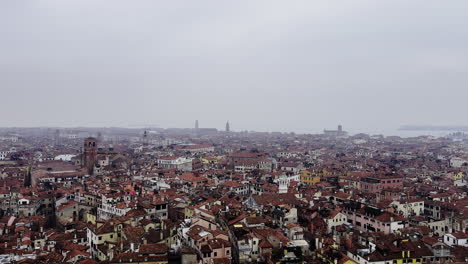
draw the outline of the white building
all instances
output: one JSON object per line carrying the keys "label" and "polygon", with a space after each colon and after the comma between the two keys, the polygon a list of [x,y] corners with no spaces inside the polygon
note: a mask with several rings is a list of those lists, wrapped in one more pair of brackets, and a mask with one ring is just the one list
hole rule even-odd
{"label": "white building", "polygon": [[0,160],[5,160],[8,154],[8,151],[0,151]]}
{"label": "white building", "polygon": [[243,164],[235,165],[234,170],[239,173],[249,172],[254,170],[258,168],[258,165],[255,163],[250,163],[252,164],[246,163]]}
{"label": "white building", "polygon": [[443,242],[450,246],[459,246],[468,247],[468,234],[460,232],[459,233],[445,234],[443,240]]}
{"label": "white building", "polygon": [[70,154],[61,154],[63,155],[59,155],[54,158],[54,160],[69,161],[71,161],[73,157],[76,157],[76,155]]}
{"label": "white building", "polygon": [[412,201],[395,201],[390,204],[396,211],[396,213],[405,216],[403,217],[416,216],[420,216],[424,211],[424,201],[422,200],[416,200]]}
{"label": "white building", "polygon": [[17,136],[0,136],[0,141],[5,141],[13,143],[17,143],[19,141],[19,137]]}
{"label": "white building", "polygon": [[131,199],[129,195],[117,196],[111,196],[113,195],[108,196],[102,195],[101,197],[102,203],[98,205],[97,212],[97,216],[98,220],[106,220],[115,217],[121,217],[126,215],[129,210],[135,209],[130,203]]}
{"label": "white building", "polygon": [[159,159],[158,160],[158,166],[163,169],[176,169],[182,171],[192,171],[192,160],[194,160],[190,158],[178,157],[171,156],[169,157],[163,157]]}
{"label": "white building", "polygon": [[257,236],[253,234],[254,235],[247,236],[243,239],[241,239],[236,243],[238,243],[239,255],[239,259],[241,263],[251,263],[254,261],[256,261],[259,256],[260,252],[260,240]]}
{"label": "white building", "polygon": [[176,146],[176,149],[192,153],[199,153],[214,152],[214,146],[202,144],[183,144]]}
{"label": "white building", "polygon": [[106,220],[115,217],[121,217],[126,215],[128,211],[129,211],[133,208],[126,206],[128,205],[122,202],[116,204],[103,202],[97,209],[97,216],[98,220]]}
{"label": "white building", "polygon": [[78,139],[78,135],[76,134],[64,134],[60,136],[68,139]]}
{"label": "white building", "polygon": [[325,221],[327,225],[327,232],[329,233],[333,231],[337,226],[340,226],[346,223],[347,223],[347,216],[339,211],[340,210],[335,210],[330,213],[330,214],[325,220]]}
{"label": "white building", "polygon": [[450,159],[450,166],[455,168],[459,168],[463,166],[466,163],[468,163],[468,160],[467,160],[463,158],[458,157],[454,157]]}
{"label": "white building", "polygon": [[5,160],[8,155],[9,154],[17,152],[17,151],[16,147],[12,147],[8,150],[0,151],[0,160]]}

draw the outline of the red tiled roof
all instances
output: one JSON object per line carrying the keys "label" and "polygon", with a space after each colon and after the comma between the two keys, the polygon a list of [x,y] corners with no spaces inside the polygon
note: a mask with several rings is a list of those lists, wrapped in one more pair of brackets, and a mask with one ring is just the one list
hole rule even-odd
{"label": "red tiled roof", "polygon": [[139,252],[141,254],[166,254],[168,250],[168,247],[164,244],[158,244],[155,243],[151,244],[146,244],[140,245]]}

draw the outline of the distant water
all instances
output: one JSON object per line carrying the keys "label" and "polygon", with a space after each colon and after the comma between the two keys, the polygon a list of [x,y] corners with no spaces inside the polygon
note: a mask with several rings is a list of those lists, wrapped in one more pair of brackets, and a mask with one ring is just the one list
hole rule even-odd
{"label": "distant water", "polygon": [[377,135],[380,134],[386,136],[397,136],[405,138],[412,137],[427,136],[440,137],[444,137],[457,131],[427,130],[402,130],[397,129],[393,130],[377,131],[372,131],[365,134],[373,135]]}
{"label": "distant water", "polygon": [[430,130],[400,130],[396,129],[394,130],[379,130],[363,132],[363,131],[359,132],[355,131],[350,131],[351,136],[352,135],[360,133],[365,133],[371,135],[378,135],[380,134],[386,136],[399,136],[404,138],[413,137],[423,136],[444,137],[457,131],[452,131]]}
{"label": "distant water", "polygon": [[400,136],[401,137],[408,137],[427,136],[440,137],[444,137],[450,134],[456,132],[454,131],[437,131],[431,130],[423,131],[403,130],[396,130],[396,135]]}

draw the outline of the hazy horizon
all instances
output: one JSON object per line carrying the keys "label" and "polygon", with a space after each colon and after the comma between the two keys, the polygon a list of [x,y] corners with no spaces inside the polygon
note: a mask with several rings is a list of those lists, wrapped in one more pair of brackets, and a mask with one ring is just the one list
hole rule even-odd
{"label": "hazy horizon", "polygon": [[335,129],[339,123],[349,132],[395,131],[402,125],[466,125],[466,99],[468,95],[468,36],[467,1],[406,1],[400,0],[381,2],[366,0],[333,2],[327,1],[239,1],[233,2],[215,1],[158,2],[154,1],[39,0],[35,1],[5,1],[0,4],[0,87],[2,102],[2,116],[0,127],[80,127],[125,127],[144,124],[153,124],[163,127],[192,127],[197,118],[201,127],[223,128],[228,119],[233,130],[275,131],[305,133],[318,133],[326,129]]}
{"label": "hazy horizon", "polygon": [[[342,128],[351,136],[363,133],[370,135],[397,136],[404,138],[423,136],[444,137],[456,132],[460,132],[464,133],[468,132],[468,128],[460,129],[438,129],[416,130],[395,129],[391,130],[347,130]],[[62,131],[77,131],[90,129],[96,132],[100,131],[100,129],[106,130],[107,129],[134,129],[141,130],[143,129],[151,131],[153,129],[193,129],[193,127],[169,127],[153,126],[147,125],[149,126],[122,126],[118,127],[114,126],[76,126],[72,127],[56,126],[52,127],[48,126],[36,127],[30,127],[26,126],[20,127],[0,127],[0,130],[11,129],[13,133],[17,129],[58,129]],[[232,132],[261,132],[259,133],[268,132],[266,133],[278,132],[285,133],[308,134],[318,135],[323,133],[323,130],[298,131],[290,130],[271,130],[235,129],[231,129]],[[224,131],[225,127],[199,127],[202,128],[215,128],[219,131]],[[325,128],[331,130],[337,129],[336,128]]]}

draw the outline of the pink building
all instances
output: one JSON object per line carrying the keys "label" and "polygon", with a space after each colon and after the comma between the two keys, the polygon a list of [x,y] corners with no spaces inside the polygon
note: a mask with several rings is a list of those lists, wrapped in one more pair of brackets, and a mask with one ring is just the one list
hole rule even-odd
{"label": "pink building", "polygon": [[372,177],[365,177],[361,179],[360,184],[360,190],[364,192],[369,192],[374,193],[379,192],[385,189],[402,189],[403,187],[403,178],[399,177],[384,177],[380,178]]}
{"label": "pink building", "polygon": [[203,245],[200,250],[202,254],[203,258],[203,264],[208,264],[212,263],[212,259],[226,259],[230,260],[231,258],[231,246],[229,242],[225,240],[221,239],[212,239],[207,241],[207,244]]}

